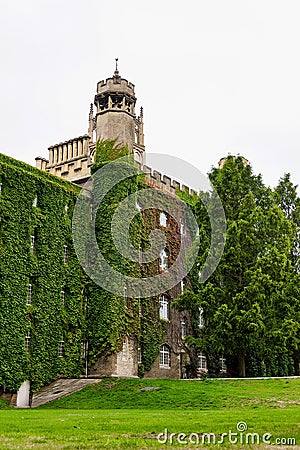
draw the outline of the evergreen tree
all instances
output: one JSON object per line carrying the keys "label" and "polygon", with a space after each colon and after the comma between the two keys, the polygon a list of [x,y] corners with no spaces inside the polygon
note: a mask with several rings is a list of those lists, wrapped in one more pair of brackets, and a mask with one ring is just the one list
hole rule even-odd
{"label": "evergreen tree", "polygon": [[[196,348],[206,352],[207,356],[225,354],[233,363],[232,371],[242,377],[246,375],[247,363],[254,352],[261,365],[279,345],[286,349],[286,336],[283,324],[278,313],[290,273],[290,256],[294,234],[294,226],[275,202],[273,192],[263,184],[261,177],[253,175],[251,167],[245,164],[242,158],[228,157],[222,169],[213,169],[210,175],[211,182],[218,193],[224,208],[227,222],[226,245],[220,264],[210,278],[204,283],[199,283],[199,273],[209,252],[211,230],[207,212],[200,199],[191,199],[198,222],[201,247],[197,263],[191,274],[192,289],[186,292],[175,302],[179,309],[188,308],[194,318],[194,336],[188,339],[189,343]],[[200,307],[204,311],[205,325],[201,330],[197,325]]]}

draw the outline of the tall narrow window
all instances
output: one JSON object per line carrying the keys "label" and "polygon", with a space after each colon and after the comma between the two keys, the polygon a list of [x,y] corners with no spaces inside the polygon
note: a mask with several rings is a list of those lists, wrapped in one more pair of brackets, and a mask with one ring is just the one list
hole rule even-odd
{"label": "tall narrow window", "polygon": [[204,316],[204,312],[203,308],[199,307],[199,328],[203,328],[205,324]]}
{"label": "tall narrow window", "polygon": [[160,225],[164,227],[168,226],[167,225],[167,216],[163,211],[160,215]]}
{"label": "tall narrow window", "polygon": [[222,356],[219,360],[220,366],[220,372],[224,373],[228,371],[227,370],[226,360],[223,356],[222,354]]}
{"label": "tall narrow window", "polygon": [[207,370],[207,360],[205,355],[201,352],[198,355],[198,368],[201,370]]}
{"label": "tall narrow window", "polygon": [[30,333],[28,333],[25,338],[25,349],[26,353],[29,353],[30,349]]}
{"label": "tall narrow window", "polygon": [[126,337],[123,341],[122,354],[122,360],[125,361],[127,360],[127,340]]}
{"label": "tall narrow window", "polygon": [[31,305],[32,301],[32,284],[28,284],[27,297],[27,305]]}
{"label": "tall narrow window", "polygon": [[180,285],[181,290],[181,294],[185,293],[184,292],[184,289],[185,285],[184,280],[181,280]]}
{"label": "tall narrow window", "polygon": [[167,320],[169,319],[168,302],[168,301],[165,295],[161,295],[159,299],[159,304],[160,308],[159,311],[159,315],[160,319]]}
{"label": "tall narrow window", "polygon": [[138,360],[138,364],[141,364],[142,362],[142,357],[141,348],[139,347],[137,352]]}
{"label": "tall narrow window", "polygon": [[61,292],[61,297],[62,307],[66,306],[65,305],[65,292],[63,289]]}
{"label": "tall narrow window", "polygon": [[180,219],[180,234],[183,235],[185,234],[185,230],[184,223],[182,219]]}
{"label": "tall narrow window", "polygon": [[62,339],[59,343],[59,347],[58,354],[59,357],[63,357],[64,355],[64,342]]}
{"label": "tall narrow window", "polygon": [[35,237],[34,235],[33,235],[31,235],[30,238],[31,245],[30,250],[31,248],[31,253],[34,254]]}
{"label": "tall narrow window", "polygon": [[85,359],[87,355],[87,341],[84,339],[82,339],[81,344],[81,359]]}
{"label": "tall narrow window", "polygon": [[160,259],[159,266],[162,271],[166,271],[168,268],[168,256],[166,251],[165,249],[160,252]]}
{"label": "tall narrow window", "polygon": [[64,264],[68,263],[67,262],[68,256],[68,249],[67,245],[64,245]]}
{"label": "tall narrow window", "polygon": [[160,351],[160,364],[159,362],[160,367],[170,367],[170,350],[168,346],[164,344],[164,345],[161,346]]}
{"label": "tall narrow window", "polygon": [[186,335],[186,323],[184,319],[181,322],[181,335],[182,339],[184,339]]}
{"label": "tall narrow window", "polygon": [[68,213],[68,209],[69,209],[68,205],[65,205],[64,207],[66,215]]}
{"label": "tall narrow window", "polygon": [[33,202],[32,206],[35,207],[37,206],[37,202],[38,200],[37,196],[36,196],[33,201]]}

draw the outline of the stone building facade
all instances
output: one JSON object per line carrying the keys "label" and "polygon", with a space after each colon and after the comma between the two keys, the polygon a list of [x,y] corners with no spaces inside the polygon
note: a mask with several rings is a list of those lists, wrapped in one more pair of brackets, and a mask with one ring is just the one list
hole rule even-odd
{"label": "stone building facade", "polygon": [[[100,140],[116,140],[116,142],[127,146],[134,155],[134,159],[141,170],[145,173],[147,184],[164,192],[171,196],[175,196],[176,189],[189,190],[188,186],[183,186],[177,181],[152,169],[145,164],[145,155],[143,109],[142,107],[138,118],[135,112],[136,98],[133,84],[120,76],[117,66],[112,78],[98,82],[94,103],[90,107],[88,125],[88,132],[76,138],[50,146],[48,159],[37,157],[36,164],[37,168],[82,186],[90,176],[90,169],[94,161],[96,142]],[[145,373],[145,377],[152,378],[183,378],[187,376],[186,367],[189,363],[189,358],[184,341],[185,335],[193,333],[188,312],[179,312],[170,306],[174,298],[166,291],[158,300],[157,307],[157,315],[167,323],[167,331],[159,354],[150,371]],[[138,344],[134,336],[124,336],[123,347],[121,351],[107,357],[99,359],[89,370],[88,375],[97,377],[110,376],[136,377],[138,373],[139,353]],[[182,292],[183,282],[172,290],[175,297]]]}

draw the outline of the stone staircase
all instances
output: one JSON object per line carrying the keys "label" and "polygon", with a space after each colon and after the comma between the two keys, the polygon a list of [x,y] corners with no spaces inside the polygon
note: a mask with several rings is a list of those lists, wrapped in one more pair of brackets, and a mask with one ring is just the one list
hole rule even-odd
{"label": "stone staircase", "polygon": [[95,383],[101,382],[101,379],[95,379],[83,378],[81,379],[59,379],[49,385],[44,387],[38,392],[33,394],[31,405],[33,408],[49,402],[63,397],[69,395],[82,389],[86,386]]}

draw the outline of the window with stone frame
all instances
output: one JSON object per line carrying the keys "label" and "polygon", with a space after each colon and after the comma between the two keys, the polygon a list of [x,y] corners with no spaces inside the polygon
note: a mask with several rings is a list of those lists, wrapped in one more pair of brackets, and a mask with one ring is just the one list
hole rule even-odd
{"label": "window with stone frame", "polygon": [[159,265],[159,266],[162,271],[166,271],[168,268],[168,255],[166,249],[164,249],[160,252]]}
{"label": "window with stone frame", "polygon": [[159,315],[160,319],[167,320],[169,320],[169,302],[165,294],[161,294],[159,298]]}
{"label": "window with stone frame", "polygon": [[207,359],[203,352],[200,352],[198,355],[198,369],[201,370],[207,370]]}
{"label": "window with stone frame", "polygon": [[162,345],[160,349],[160,353],[159,358],[160,356],[159,363],[160,367],[170,367],[171,363],[171,359],[170,348],[165,344],[163,345]]}
{"label": "window with stone frame", "polygon": [[125,361],[128,359],[128,347],[127,338],[124,338],[123,342],[122,351],[122,360]]}
{"label": "window with stone frame", "polygon": [[161,212],[160,215],[159,219],[160,223],[160,226],[167,227],[167,215],[163,212]]}

